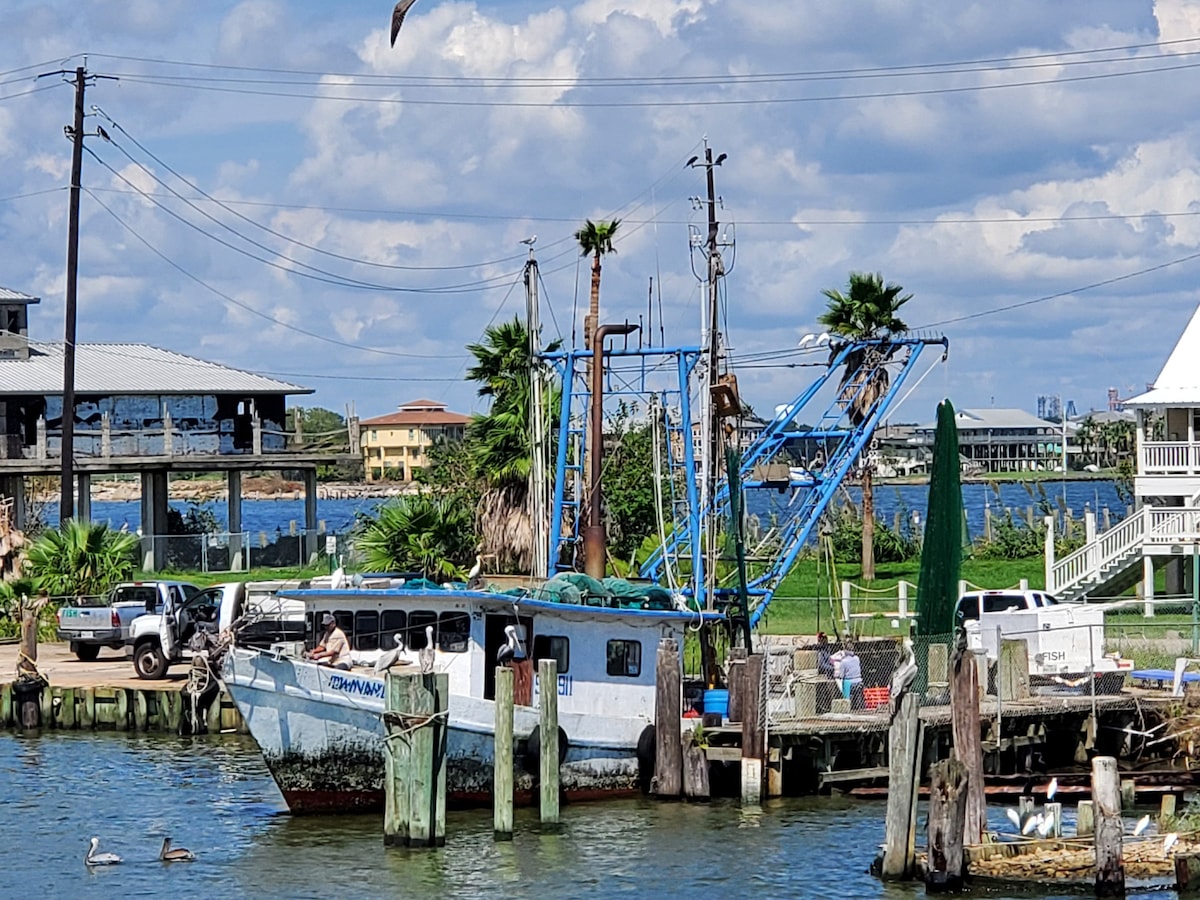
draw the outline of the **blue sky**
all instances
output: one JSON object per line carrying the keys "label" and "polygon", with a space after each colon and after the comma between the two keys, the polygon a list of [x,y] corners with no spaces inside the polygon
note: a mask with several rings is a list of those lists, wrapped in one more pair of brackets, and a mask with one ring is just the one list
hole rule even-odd
{"label": "blue sky", "polygon": [[[414,397],[438,398],[461,410],[478,409],[464,348],[490,323],[523,312],[521,239],[537,233],[548,333],[568,339],[587,302],[588,275],[570,236],[585,218],[622,218],[616,255],[604,261],[602,316],[612,321],[644,313],[650,277],[661,291],[667,331],[679,342],[698,340],[698,292],[687,240],[703,175],[683,165],[708,140],[728,160],[716,173],[723,220],[736,223],[736,263],[727,281],[727,316],[734,359],[794,347],[824,307],[821,289],[844,286],[850,270],[877,271],[914,293],[905,320],[947,334],[952,349],[892,418],[926,422],[943,394],[959,405],[1035,408],[1037,395],[1063,393],[1081,409],[1103,408],[1109,386],[1128,397],[1154,378],[1200,297],[1200,126],[1190,114],[1200,99],[1200,4],[1191,0],[1014,0],[1007,2],[696,0],[416,2],[394,49],[388,47],[389,2],[18,0],[0,6],[4,60],[0,88],[0,284],[42,297],[30,328],[35,339],[61,339],[64,275],[71,87],[35,74],[82,64],[101,78],[87,94],[114,143],[89,137],[83,182],[79,340],[146,342],[314,387],[312,404],[377,416]],[[738,370],[743,395],[762,412],[798,393],[806,370],[757,366]]]}

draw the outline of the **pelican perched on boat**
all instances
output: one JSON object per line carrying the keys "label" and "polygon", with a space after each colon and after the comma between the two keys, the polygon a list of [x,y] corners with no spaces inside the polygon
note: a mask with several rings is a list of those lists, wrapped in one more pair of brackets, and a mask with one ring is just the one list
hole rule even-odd
{"label": "pelican perched on boat", "polygon": [[471,590],[477,589],[481,587],[483,583],[481,575],[483,563],[482,555],[477,554],[475,563],[469,571],[467,576],[466,587]]}
{"label": "pelican perched on boat", "polygon": [[420,667],[423,674],[429,674],[433,672],[435,658],[434,629],[432,625],[427,625],[425,629],[425,646],[418,651]]}
{"label": "pelican perched on boat", "polygon": [[523,649],[521,645],[516,627],[512,625],[505,626],[506,643],[498,650],[496,660],[497,664],[506,664],[514,660],[519,652],[523,655]]}
{"label": "pelican perched on boat", "polygon": [[100,842],[99,838],[94,836],[90,840],[90,844],[89,849],[85,857],[85,865],[90,866],[106,866],[119,864],[123,862],[122,858],[116,854],[107,852],[101,853],[96,852]]}
{"label": "pelican perched on boat", "polygon": [[164,837],[158,860],[166,862],[185,861],[195,861],[197,857],[194,852],[186,848],[171,848],[171,837]]}
{"label": "pelican perched on boat", "polygon": [[405,646],[402,633],[398,633],[393,636],[394,644],[394,648],[383,653],[374,664],[374,673],[379,674],[384,672],[397,662],[400,656],[405,651]]}

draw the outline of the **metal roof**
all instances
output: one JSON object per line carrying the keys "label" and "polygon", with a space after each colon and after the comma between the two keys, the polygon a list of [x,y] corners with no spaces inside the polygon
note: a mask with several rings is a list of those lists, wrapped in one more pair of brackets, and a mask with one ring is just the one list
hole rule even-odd
{"label": "metal roof", "polygon": [[[199,395],[204,394],[308,394],[314,390],[149,345],[128,343],[86,343],[77,345],[75,390],[77,394],[127,395],[132,394],[160,395],[165,394]],[[0,395],[53,395],[63,393],[63,344],[38,342],[31,345],[29,359],[0,359]]]}
{"label": "metal roof", "polygon": [[[982,409],[958,409],[954,420],[959,430],[1004,429],[1048,429],[1061,430],[1060,424],[1044,420],[1023,410],[1014,408],[986,408]],[[918,431],[936,431],[936,422],[919,426]]]}
{"label": "metal roof", "polygon": [[1200,308],[1198,308],[1179,339],[1150,390],[1125,402],[1124,406],[1145,407],[1176,405],[1200,405]]}
{"label": "metal roof", "polygon": [[0,302],[6,302],[11,303],[15,302],[34,303],[39,303],[40,299],[23,293],[0,286]]}

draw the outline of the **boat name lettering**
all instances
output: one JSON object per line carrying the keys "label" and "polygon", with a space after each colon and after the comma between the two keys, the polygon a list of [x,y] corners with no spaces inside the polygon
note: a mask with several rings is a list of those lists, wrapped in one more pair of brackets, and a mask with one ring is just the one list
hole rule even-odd
{"label": "boat name lettering", "polygon": [[[557,676],[557,692],[559,696],[573,696],[573,676],[569,675],[561,674]],[[534,693],[540,693],[539,677],[535,672],[534,679]]]}
{"label": "boat name lettering", "polygon": [[356,694],[368,697],[383,698],[385,691],[383,683],[370,682],[355,678],[349,678],[339,675],[331,675],[329,680],[330,688],[350,694]]}

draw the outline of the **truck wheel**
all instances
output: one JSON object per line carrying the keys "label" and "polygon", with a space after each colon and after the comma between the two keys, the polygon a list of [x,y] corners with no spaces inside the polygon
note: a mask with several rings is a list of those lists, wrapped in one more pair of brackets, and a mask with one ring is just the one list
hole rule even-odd
{"label": "truck wheel", "polygon": [[165,676],[168,668],[168,662],[159,647],[153,643],[143,643],[136,648],[134,656],[134,665],[136,673],[140,678],[150,680],[159,680]]}
{"label": "truck wheel", "polygon": [[98,657],[101,647],[97,644],[92,644],[73,642],[72,649],[79,660],[87,662],[95,661]]}

